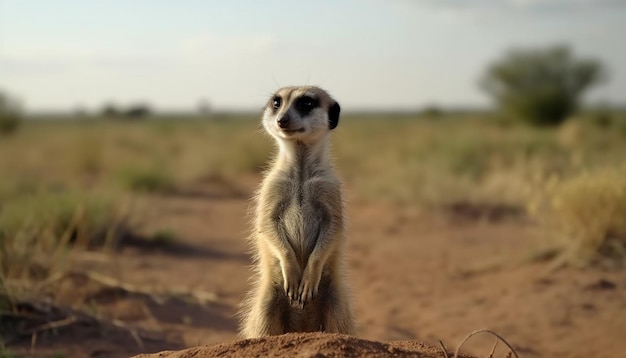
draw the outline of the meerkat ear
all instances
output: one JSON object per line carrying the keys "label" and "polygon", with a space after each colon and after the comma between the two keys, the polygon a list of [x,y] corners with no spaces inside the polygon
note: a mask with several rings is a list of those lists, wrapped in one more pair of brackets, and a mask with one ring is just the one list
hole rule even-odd
{"label": "meerkat ear", "polygon": [[329,119],[329,129],[332,130],[337,127],[339,119],[340,110],[340,106],[336,101],[329,109],[328,117]]}

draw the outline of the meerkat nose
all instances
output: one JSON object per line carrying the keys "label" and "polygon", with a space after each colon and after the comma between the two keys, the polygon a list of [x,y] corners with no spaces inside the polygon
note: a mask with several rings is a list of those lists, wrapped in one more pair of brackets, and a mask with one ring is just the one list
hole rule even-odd
{"label": "meerkat nose", "polygon": [[290,119],[288,115],[286,115],[284,116],[278,120],[278,123],[279,127],[283,129],[288,127],[290,122]]}

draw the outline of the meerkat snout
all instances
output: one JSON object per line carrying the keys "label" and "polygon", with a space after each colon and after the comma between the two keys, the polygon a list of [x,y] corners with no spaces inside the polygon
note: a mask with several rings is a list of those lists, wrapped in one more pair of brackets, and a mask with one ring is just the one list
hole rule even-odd
{"label": "meerkat snout", "polygon": [[287,114],[286,114],[278,120],[278,124],[281,129],[285,129],[289,127],[290,121],[289,115]]}

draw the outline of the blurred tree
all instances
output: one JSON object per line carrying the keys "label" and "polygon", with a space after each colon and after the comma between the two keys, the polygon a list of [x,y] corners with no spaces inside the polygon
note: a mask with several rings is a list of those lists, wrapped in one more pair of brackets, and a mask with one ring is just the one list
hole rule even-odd
{"label": "blurred tree", "polygon": [[511,114],[519,116],[524,120],[537,125],[554,125],[562,122],[577,109],[582,94],[592,86],[599,83],[606,77],[604,66],[596,59],[575,59],[569,47],[562,45],[552,47],[535,49],[517,49],[511,51],[501,59],[488,67],[481,82],[482,88],[494,99],[501,109]]}
{"label": "blurred tree", "polygon": [[20,105],[17,100],[7,93],[1,90],[0,91],[0,134],[8,134],[14,132],[19,126],[22,118]]}
{"label": "blurred tree", "polygon": [[111,103],[106,103],[103,107],[101,111],[101,115],[104,117],[115,117],[119,115],[120,111],[115,104]]}
{"label": "blurred tree", "polygon": [[138,119],[143,118],[149,116],[152,112],[149,105],[145,104],[136,104],[131,106],[124,112],[125,116],[131,119]]}
{"label": "blurred tree", "polygon": [[426,106],[420,111],[421,116],[432,118],[437,118],[442,116],[446,113],[445,112],[442,108],[435,104],[431,104]]}

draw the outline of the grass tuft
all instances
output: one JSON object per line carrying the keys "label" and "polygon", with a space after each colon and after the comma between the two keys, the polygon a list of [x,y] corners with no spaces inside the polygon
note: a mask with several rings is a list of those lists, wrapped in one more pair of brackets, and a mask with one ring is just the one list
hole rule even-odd
{"label": "grass tuft", "polygon": [[6,347],[2,341],[0,341],[0,358],[17,358],[18,356],[14,354],[6,348]]}
{"label": "grass tuft", "polygon": [[156,243],[160,245],[168,245],[173,243],[177,241],[177,233],[171,230],[167,229],[165,230],[160,230],[156,232],[152,235],[152,240]]}
{"label": "grass tuft", "polygon": [[595,263],[615,265],[626,267],[626,169],[607,168],[588,171],[578,175],[562,179],[556,176],[546,179],[535,193],[528,207],[529,211],[538,221],[545,231],[548,239],[557,252],[556,256],[561,262],[577,265],[586,265]]}
{"label": "grass tuft", "polygon": [[134,167],[128,167],[121,170],[118,178],[125,187],[131,190],[141,192],[164,192],[172,190],[175,186],[175,182],[173,174],[165,167],[161,167],[154,165],[156,166]]}
{"label": "grass tuft", "polygon": [[3,197],[0,211],[0,292],[10,293],[14,284],[21,286],[44,280],[51,274],[64,268],[64,258],[70,247],[110,246],[126,223],[126,215],[119,204],[108,196],[78,191],[44,191]]}

